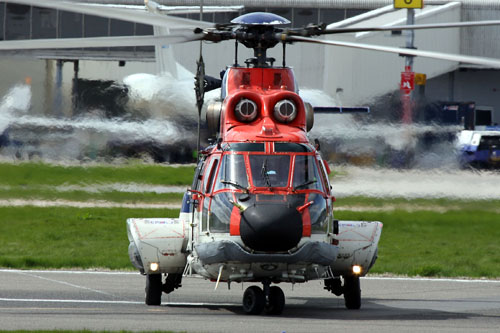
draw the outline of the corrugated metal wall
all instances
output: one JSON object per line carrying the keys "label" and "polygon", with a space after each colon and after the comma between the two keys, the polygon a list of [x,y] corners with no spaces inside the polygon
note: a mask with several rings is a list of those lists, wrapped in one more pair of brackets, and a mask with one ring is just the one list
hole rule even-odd
{"label": "corrugated metal wall", "polygon": [[[491,26],[489,27],[473,27],[461,29],[461,53],[469,55],[473,55],[487,57],[500,58],[500,26]],[[462,21],[496,20],[500,19],[500,0],[496,1],[498,10],[492,10],[493,8],[487,8],[462,9]]]}
{"label": "corrugated metal wall", "polygon": [[[247,7],[277,7],[288,8],[292,7],[299,8],[340,8],[363,9],[374,9],[393,4],[393,0],[203,0],[204,5],[224,6],[227,5],[243,5]],[[454,0],[454,2],[460,2],[464,8],[471,9],[500,9],[500,0]],[[144,4],[144,0],[79,0],[80,2],[97,3],[117,4],[140,5]],[[202,0],[156,0],[157,3],[165,5],[181,6],[182,5],[199,6]],[[423,0],[426,5],[439,5],[453,2],[449,0]]]}

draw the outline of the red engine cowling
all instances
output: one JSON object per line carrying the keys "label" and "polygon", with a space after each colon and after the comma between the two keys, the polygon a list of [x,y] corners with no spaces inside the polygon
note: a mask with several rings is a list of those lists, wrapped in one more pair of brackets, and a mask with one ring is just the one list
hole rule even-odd
{"label": "red engine cowling", "polygon": [[307,122],[306,107],[299,95],[295,92],[296,88],[292,70],[288,68],[229,68],[226,74],[222,88],[225,97],[220,118],[220,130],[223,141],[274,140],[300,142],[308,142],[306,135],[308,129]]}

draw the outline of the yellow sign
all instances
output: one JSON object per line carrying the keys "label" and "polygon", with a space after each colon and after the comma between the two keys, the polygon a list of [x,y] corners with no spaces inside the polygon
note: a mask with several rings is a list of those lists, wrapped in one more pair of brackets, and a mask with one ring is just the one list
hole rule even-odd
{"label": "yellow sign", "polygon": [[415,73],[415,78],[414,78],[416,86],[417,85],[425,85],[426,83],[426,74],[420,73]]}
{"label": "yellow sign", "polygon": [[394,0],[394,8],[423,8],[423,0]]}

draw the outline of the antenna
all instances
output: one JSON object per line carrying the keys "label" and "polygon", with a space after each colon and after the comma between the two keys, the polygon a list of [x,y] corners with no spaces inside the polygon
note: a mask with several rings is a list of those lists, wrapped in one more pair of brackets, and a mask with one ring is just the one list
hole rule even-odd
{"label": "antenna", "polygon": [[239,40],[235,39],[235,55],[234,66],[237,67],[238,65],[238,41]]}
{"label": "antenna", "polygon": [[286,42],[283,41],[282,43],[283,49],[283,53],[282,51],[283,56],[282,65],[283,68],[286,67]]}

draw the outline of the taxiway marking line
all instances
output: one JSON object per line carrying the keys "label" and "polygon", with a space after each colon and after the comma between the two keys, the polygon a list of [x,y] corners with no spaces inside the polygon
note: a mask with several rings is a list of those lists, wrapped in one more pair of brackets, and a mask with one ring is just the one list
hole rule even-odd
{"label": "taxiway marking line", "polygon": [[39,279],[48,281],[68,286],[75,288],[86,290],[97,293],[109,296],[115,297],[114,295],[106,292],[91,288],[78,285],[67,282],[54,279],[52,279],[44,277],[34,274],[30,274],[30,272],[22,271],[15,271],[17,272],[12,272],[14,273],[38,278]]}
{"label": "taxiway marking line", "polygon": [[[413,281],[441,282],[451,282],[474,283],[499,283],[500,285],[500,280],[476,279],[470,279],[436,278],[414,277],[395,277],[373,276],[369,276],[365,277],[362,277],[362,279],[371,280],[390,280]],[[107,275],[130,275],[141,276],[138,272],[109,271],[101,271],[57,270],[30,270],[8,269],[0,269],[0,272],[30,273],[50,273],[73,274],[84,274]],[[199,276],[193,276],[195,278]]]}
{"label": "taxiway marking line", "polygon": [[112,271],[94,271],[72,270],[56,270],[58,269],[50,270],[31,270],[11,269],[0,269],[0,272],[8,272],[31,273],[51,273],[74,274],[85,274],[108,275],[135,275],[137,276],[141,274],[137,272]]}
{"label": "taxiway marking line", "polygon": [[436,282],[448,282],[471,283],[496,283],[500,284],[500,280],[494,280],[472,279],[462,279],[440,278],[431,278],[413,277],[415,278],[409,277],[362,277],[362,279],[371,280],[378,280],[409,281],[413,281]]}
{"label": "taxiway marking line", "polygon": [[[52,303],[65,303],[100,304],[115,304],[138,305],[145,305],[144,301],[117,301],[95,300],[87,300],[55,299],[43,299],[5,298],[0,298],[0,302],[29,302]],[[201,306],[199,307],[208,306],[234,306],[239,304],[233,303],[215,303],[193,302],[162,302],[162,305],[169,306]]]}
{"label": "taxiway marking line", "polygon": [[94,300],[75,300],[53,299],[25,299],[19,298],[21,299],[13,298],[0,298],[0,301],[5,302],[33,302],[56,303],[87,303],[110,304],[145,304],[144,302],[134,301],[116,301]]}

